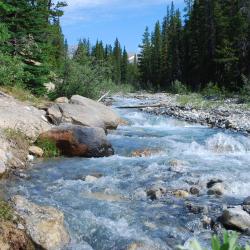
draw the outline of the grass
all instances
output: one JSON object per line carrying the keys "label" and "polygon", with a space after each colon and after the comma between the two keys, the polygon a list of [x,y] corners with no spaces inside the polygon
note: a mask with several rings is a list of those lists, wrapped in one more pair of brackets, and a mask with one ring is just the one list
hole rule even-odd
{"label": "grass", "polygon": [[9,204],[4,201],[0,200],[0,219],[2,220],[9,221],[13,219],[13,213],[12,209]]}
{"label": "grass", "polygon": [[[234,232],[229,232],[225,231],[223,234],[223,238],[221,239],[216,235],[213,236],[211,240],[211,249],[214,250],[250,250],[250,248],[247,244],[245,247],[241,246],[240,245],[238,242],[238,237],[239,237],[238,233]],[[189,243],[188,247],[178,247],[178,249],[183,250],[207,250],[200,245],[198,241],[194,240]]]}
{"label": "grass", "polygon": [[48,139],[38,139],[36,143],[36,146],[40,147],[44,152],[44,157],[47,158],[51,158],[58,157],[60,154],[60,152],[56,146],[55,142],[52,141]]}
{"label": "grass", "polygon": [[176,101],[177,101],[179,105],[184,106],[189,105],[193,107],[193,108],[202,109],[206,109],[215,108],[220,106],[223,105],[224,101],[223,99],[215,100],[217,101],[210,100],[206,100],[201,94],[197,93],[189,93],[191,94],[183,95],[178,95]]}
{"label": "grass", "polygon": [[29,90],[25,89],[21,86],[0,86],[0,91],[1,91],[13,97],[18,100],[23,102],[27,102],[32,105],[36,107],[40,107],[44,105],[50,101],[44,97],[38,97],[32,94]]}
{"label": "grass", "polygon": [[21,131],[17,129],[7,128],[3,130],[5,137],[8,140],[15,144],[18,149],[27,149],[29,145],[29,141],[26,135]]}

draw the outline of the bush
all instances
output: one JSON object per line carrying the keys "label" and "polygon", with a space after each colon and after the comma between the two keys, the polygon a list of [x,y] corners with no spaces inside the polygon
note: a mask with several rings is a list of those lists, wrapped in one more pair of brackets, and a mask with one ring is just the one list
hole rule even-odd
{"label": "bush", "polygon": [[250,101],[250,78],[248,78],[244,75],[242,75],[243,86],[240,92],[241,96],[244,101]]}
{"label": "bush", "polygon": [[186,94],[188,93],[188,89],[187,88],[184,84],[177,80],[175,80],[172,85],[171,88],[171,92],[175,94]]}
{"label": "bush", "polygon": [[88,62],[83,65],[79,63],[74,60],[69,60],[66,64],[64,80],[63,82],[58,84],[57,87],[55,96],[52,97],[66,96],[70,98],[73,95],[78,94],[90,98],[94,99],[98,99],[103,93],[110,91],[114,93],[122,91],[133,91],[133,87],[127,84],[122,84],[116,85],[109,77],[111,68],[104,64]]}
{"label": "bush", "polygon": [[[248,245],[245,247],[240,246],[238,242],[238,234],[235,232],[230,233],[228,232],[224,232],[223,236],[223,240],[222,240],[217,236],[213,236],[211,242],[211,244],[212,250],[250,250],[250,248]],[[194,240],[187,246],[189,247],[179,247],[179,249],[186,250],[206,250],[195,240]]]}
{"label": "bush", "polygon": [[205,96],[222,96],[224,93],[225,92],[221,89],[220,88],[217,83],[209,82],[206,87],[202,90],[202,94]]}
{"label": "bush", "polygon": [[38,139],[36,143],[36,145],[42,149],[43,149],[44,153],[44,157],[46,158],[50,158],[57,157],[61,154],[60,153],[56,146],[55,142],[52,141],[48,139]]}
{"label": "bush", "polygon": [[3,220],[12,220],[13,218],[13,213],[12,209],[9,205],[9,204],[1,200],[0,201],[0,219]]}
{"label": "bush", "polygon": [[28,74],[24,71],[24,65],[18,57],[11,57],[5,54],[1,53],[0,54],[0,85],[5,85],[12,86],[17,85],[22,86],[24,81],[28,78]]}

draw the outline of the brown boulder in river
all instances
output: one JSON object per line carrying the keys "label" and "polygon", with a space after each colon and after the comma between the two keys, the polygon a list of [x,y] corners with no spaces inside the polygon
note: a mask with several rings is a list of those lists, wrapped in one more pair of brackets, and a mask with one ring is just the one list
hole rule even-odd
{"label": "brown boulder in river", "polygon": [[62,155],[73,157],[75,156],[86,157],[101,157],[110,156],[114,154],[113,149],[111,145],[108,141],[104,130],[100,128],[93,128],[75,125],[62,125],[40,135],[39,139],[44,140],[50,140],[54,142],[60,151]]}

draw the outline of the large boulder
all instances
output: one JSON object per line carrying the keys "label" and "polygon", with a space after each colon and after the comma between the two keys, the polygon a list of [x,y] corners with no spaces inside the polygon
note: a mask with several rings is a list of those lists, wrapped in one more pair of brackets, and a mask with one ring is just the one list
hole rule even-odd
{"label": "large boulder", "polygon": [[41,133],[50,129],[52,127],[48,122],[45,117],[46,114],[45,111],[40,110],[30,105],[20,102],[9,96],[1,94],[0,97],[0,118],[1,116],[0,123],[0,129],[12,129],[20,131],[28,137],[34,141],[39,135]]}
{"label": "large boulder", "polygon": [[63,213],[52,207],[45,207],[39,206],[30,202],[22,196],[15,196],[12,200],[14,209],[20,217],[20,218],[24,220],[27,232],[31,238],[37,245],[42,247],[42,249],[51,250],[58,250],[63,249],[63,247],[69,243],[69,236],[67,231],[64,225],[64,217]]}
{"label": "large boulder", "polygon": [[99,127],[105,129],[116,129],[120,122],[119,116],[110,108],[102,104],[81,96],[74,96],[70,99],[70,103],[59,103],[55,104],[48,109],[47,113],[51,120],[57,125],[64,123],[69,123],[91,127]]}
{"label": "large boulder", "polygon": [[249,231],[250,229],[250,216],[246,211],[242,210],[241,206],[237,206],[239,207],[229,208],[225,210],[224,210],[222,215],[219,219],[222,224],[227,228],[231,229],[235,229],[241,231]]}
{"label": "large boulder", "polygon": [[60,151],[62,155],[73,157],[73,156],[88,157],[101,157],[113,155],[114,153],[113,149],[111,145],[108,141],[104,130],[100,128],[94,128],[86,127],[75,125],[62,125],[40,135],[39,139],[44,140],[50,140],[54,142]]}

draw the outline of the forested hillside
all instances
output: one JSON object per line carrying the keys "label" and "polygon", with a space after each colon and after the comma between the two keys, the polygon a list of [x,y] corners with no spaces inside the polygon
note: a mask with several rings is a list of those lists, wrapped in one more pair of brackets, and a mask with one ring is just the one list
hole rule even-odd
{"label": "forested hillside", "polygon": [[127,86],[126,83],[137,83],[137,64],[128,64],[128,55],[125,48],[123,50],[118,40],[116,40],[113,47],[110,45],[103,45],[102,41],[97,41],[96,46],[91,46],[90,42],[84,39],[79,42],[78,48],[74,53],[73,58],[69,57],[67,41],[65,41],[60,24],[60,18],[63,14],[63,8],[67,3],[59,1],[55,4],[50,0],[0,0],[0,86],[15,87],[27,89],[38,95],[42,95],[46,94],[46,83],[53,83],[56,87],[56,91],[52,94],[52,98],[58,95],[71,95],[76,93],[88,96],[93,98],[99,96],[104,90],[111,90],[115,88],[122,89]]}
{"label": "forested hillside", "polygon": [[139,65],[141,81],[146,88],[150,87],[154,89],[169,90],[176,87],[181,86],[180,82],[186,85],[190,90],[199,91],[208,87],[218,88],[218,89],[231,92],[240,90],[249,81],[250,69],[250,0],[186,0],[185,16],[183,20],[181,11],[175,9],[173,4],[168,8],[166,16],[162,23],[157,22],[152,33],[146,28],[141,46],[141,52],[139,56]]}

